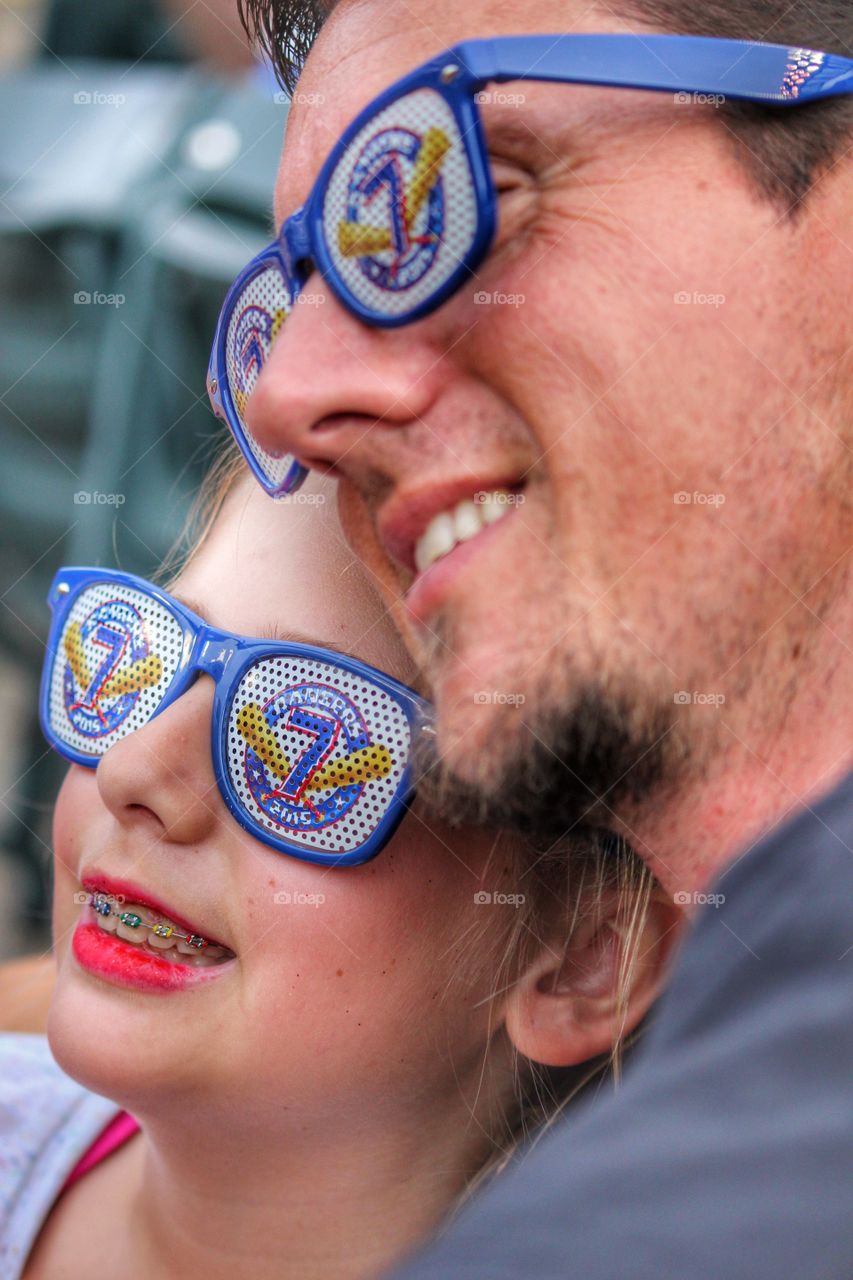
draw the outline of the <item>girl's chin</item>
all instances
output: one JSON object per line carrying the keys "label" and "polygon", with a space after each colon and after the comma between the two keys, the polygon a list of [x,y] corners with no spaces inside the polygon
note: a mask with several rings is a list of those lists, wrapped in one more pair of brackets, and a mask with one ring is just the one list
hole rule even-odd
{"label": "girl's chin", "polygon": [[170,1091],[183,1092],[181,1076],[186,1072],[185,1088],[190,1091],[198,1083],[199,1069],[192,1062],[192,1053],[179,1042],[194,1038],[185,1020],[177,1035],[165,1034],[163,1012],[151,999],[139,994],[112,989],[78,972],[70,972],[67,960],[61,966],[47,1019],[47,1038],[54,1060],[67,1075],[91,1091],[109,1098],[132,1113],[145,1106],[145,1099],[162,1094],[164,1079],[169,1081]]}

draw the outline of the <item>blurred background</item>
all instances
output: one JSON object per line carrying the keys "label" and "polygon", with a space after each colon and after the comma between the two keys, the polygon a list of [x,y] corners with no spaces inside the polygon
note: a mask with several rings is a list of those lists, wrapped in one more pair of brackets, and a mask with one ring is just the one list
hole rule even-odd
{"label": "blurred background", "polygon": [[272,238],[271,198],[288,106],[269,69],[252,54],[240,25],[235,0],[3,0],[0,17],[0,562],[0,959],[42,952],[50,946],[51,811],[65,765],[46,748],[37,720],[38,681],[48,621],[45,597],[55,571],[63,563],[113,566],[149,576],[178,536],[200,478],[224,431],[207,406],[205,375],[215,322],[227,288],[245,262]]}

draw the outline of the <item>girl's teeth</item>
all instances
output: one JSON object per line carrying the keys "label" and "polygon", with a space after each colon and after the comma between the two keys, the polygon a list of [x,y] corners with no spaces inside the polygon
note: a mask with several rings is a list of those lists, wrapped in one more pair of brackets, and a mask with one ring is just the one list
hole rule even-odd
{"label": "girl's teeth", "polygon": [[201,968],[217,962],[228,955],[227,948],[211,944],[200,949],[187,942],[171,928],[168,934],[156,933],[142,923],[151,916],[144,907],[129,907],[125,905],[120,911],[131,919],[140,918],[138,926],[121,920],[120,915],[95,913],[96,922],[100,928],[138,946],[152,948],[163,958],[172,963],[190,963]]}
{"label": "girl's teeth", "polygon": [[504,489],[479,495],[479,502],[465,500],[459,503],[449,512],[444,512],[434,517],[415,546],[415,562],[418,573],[422,573],[432,564],[452,551],[457,544],[472,539],[483,529],[508,515],[513,509],[510,493]]}
{"label": "girl's teeth", "polygon": [[147,931],[143,928],[141,924],[135,927],[122,921],[120,918],[112,917],[117,920],[116,935],[125,940],[137,944],[145,943]]}
{"label": "girl's teeth", "polygon": [[198,955],[200,949],[181,939],[176,944],[178,952],[185,955]]}
{"label": "girl's teeth", "polygon": [[147,940],[150,946],[154,947],[155,949],[164,951],[175,947],[175,938],[174,933],[167,936],[163,936],[152,931],[147,931],[148,935]]}

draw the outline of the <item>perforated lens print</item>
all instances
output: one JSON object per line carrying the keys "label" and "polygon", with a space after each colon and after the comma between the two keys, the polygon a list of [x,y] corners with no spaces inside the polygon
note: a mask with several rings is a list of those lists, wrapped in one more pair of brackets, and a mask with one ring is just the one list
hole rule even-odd
{"label": "perforated lens print", "polygon": [[179,667],[183,644],[183,631],[177,619],[155,599],[129,587],[103,581],[83,589],[72,604],[55,645],[49,684],[49,725],[58,739],[76,752],[97,758],[116,742],[147,722],[158,708]]}
{"label": "perforated lens print", "polygon": [[474,184],[461,134],[451,109],[438,92],[424,88],[397,99],[371,119],[348,144],[328,183],[323,206],[323,230],[329,254],[346,287],[358,302],[375,313],[399,317],[419,306],[446,283],[472,247],[477,227],[477,205]]}
{"label": "perforated lens print", "polygon": [[379,685],[342,667],[299,657],[274,657],[257,662],[245,673],[235,692],[227,717],[226,768],[239,801],[251,821],[293,846],[333,857],[356,851],[375,833],[400,787],[409,755],[410,729],[403,706]]}
{"label": "perforated lens print", "polygon": [[231,400],[247,444],[270,485],[280,487],[294,463],[292,456],[274,457],[253,438],[245,423],[245,407],[282,325],[292,309],[292,297],[281,271],[276,265],[270,263],[247,281],[232,307],[225,342],[226,370]]}

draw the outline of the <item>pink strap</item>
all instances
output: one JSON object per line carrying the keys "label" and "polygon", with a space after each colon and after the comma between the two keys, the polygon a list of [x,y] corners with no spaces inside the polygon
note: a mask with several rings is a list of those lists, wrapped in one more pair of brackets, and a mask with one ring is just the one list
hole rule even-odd
{"label": "pink strap", "polygon": [[80,1159],[68,1176],[61,1189],[60,1194],[139,1130],[139,1125],[129,1113],[122,1111],[113,1118]]}

